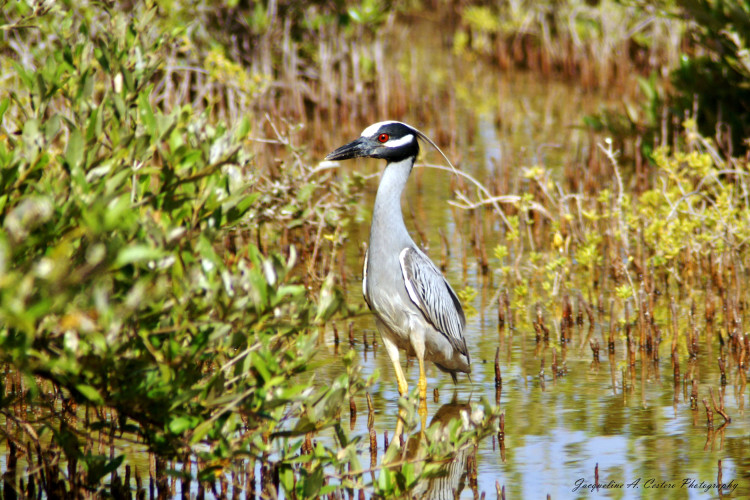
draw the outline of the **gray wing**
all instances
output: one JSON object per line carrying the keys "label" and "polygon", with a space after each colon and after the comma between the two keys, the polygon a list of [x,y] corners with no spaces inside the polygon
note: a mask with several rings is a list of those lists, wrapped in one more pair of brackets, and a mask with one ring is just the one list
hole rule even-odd
{"label": "gray wing", "polygon": [[407,291],[411,299],[434,328],[445,336],[453,346],[464,355],[468,355],[463,332],[466,322],[464,313],[458,297],[440,272],[427,256],[415,248],[408,247],[403,250],[399,256],[403,275]]}

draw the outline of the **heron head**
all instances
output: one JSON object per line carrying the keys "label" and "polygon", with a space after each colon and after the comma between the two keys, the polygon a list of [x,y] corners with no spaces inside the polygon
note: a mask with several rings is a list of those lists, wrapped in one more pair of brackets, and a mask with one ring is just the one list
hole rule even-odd
{"label": "heron head", "polygon": [[366,128],[359,138],[337,149],[326,156],[325,160],[342,160],[363,157],[369,157],[383,159],[390,161],[400,161],[409,157],[416,157],[419,152],[418,137],[423,136],[420,132],[412,127],[403,123],[395,121],[382,121],[374,124]]}

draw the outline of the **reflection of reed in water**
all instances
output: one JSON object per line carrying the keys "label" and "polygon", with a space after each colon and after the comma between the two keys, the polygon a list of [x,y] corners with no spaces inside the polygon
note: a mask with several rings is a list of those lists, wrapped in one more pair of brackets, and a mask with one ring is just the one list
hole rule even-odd
{"label": "reflection of reed in water", "polygon": [[[459,497],[465,486],[466,482],[468,460],[471,448],[462,448],[451,461],[445,463],[443,470],[444,474],[440,476],[421,481],[413,491],[413,498],[433,499],[440,500],[452,500]],[[430,428],[438,422],[440,426],[440,432],[448,433],[447,427],[452,419],[461,419],[461,411],[466,411],[469,415],[471,411],[471,405],[458,403],[454,400],[440,407],[431,420]],[[407,444],[406,457],[410,460],[421,458],[416,453],[424,453],[425,447],[420,447],[420,440],[424,439],[424,435],[420,433],[409,438]],[[436,434],[437,438],[441,434]]]}

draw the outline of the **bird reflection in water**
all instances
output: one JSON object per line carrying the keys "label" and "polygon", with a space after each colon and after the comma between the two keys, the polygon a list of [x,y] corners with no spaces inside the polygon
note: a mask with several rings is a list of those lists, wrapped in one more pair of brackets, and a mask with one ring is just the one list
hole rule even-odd
{"label": "bird reflection in water", "polygon": [[[474,451],[474,447],[465,447],[458,450],[454,458],[445,463],[439,476],[420,481],[412,492],[414,498],[434,499],[439,500],[443,499],[452,500],[459,497],[466,486],[467,482],[471,482],[468,465],[470,456]],[[440,407],[432,418],[429,427],[439,426],[438,434],[434,434],[434,438],[440,438],[441,434],[448,438],[449,424],[453,419],[468,419],[472,409],[471,405],[467,403],[458,403],[454,395],[453,401]],[[420,446],[425,438],[424,432],[419,432],[408,438],[405,449],[405,458],[410,461],[417,461],[417,473],[420,473],[425,461],[426,446]],[[466,413],[462,417],[462,412]]]}

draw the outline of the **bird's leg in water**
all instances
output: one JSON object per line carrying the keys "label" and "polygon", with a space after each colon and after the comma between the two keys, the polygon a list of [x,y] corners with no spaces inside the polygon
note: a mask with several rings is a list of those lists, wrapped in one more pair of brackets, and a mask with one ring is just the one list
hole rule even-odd
{"label": "bird's leg in water", "polygon": [[425,369],[424,366],[424,362],[422,358],[418,358],[419,368],[419,380],[418,384],[420,400],[422,401],[426,401],[427,386]]}
{"label": "bird's leg in water", "polygon": [[400,437],[403,433],[403,423],[404,421],[402,413],[403,413],[401,409],[399,409],[399,415],[397,420],[397,424],[393,439],[391,445],[395,446],[400,447]]}
{"label": "bird's leg in water", "polygon": [[426,403],[427,385],[424,362],[425,345],[424,338],[424,331],[420,328],[415,328],[411,334],[412,345],[414,349],[419,365],[419,380],[418,385],[420,402],[419,405],[418,412],[421,418],[422,426],[422,430],[424,430],[426,426],[427,407]]}
{"label": "bird's leg in water", "polygon": [[[400,364],[398,347],[392,342],[388,336],[382,334],[382,329],[381,332],[381,338],[394,367],[397,380],[398,390],[401,397],[406,397],[408,394],[408,384]],[[403,427],[404,417],[403,412],[399,407],[399,414],[396,429],[392,443],[400,444],[400,437],[403,433]],[[377,327],[381,328],[380,323]]]}
{"label": "bird's leg in water", "polygon": [[385,335],[381,334],[381,338],[391,361],[394,367],[397,379],[398,389],[400,396],[404,397],[408,395],[408,383],[400,365],[398,347]]}
{"label": "bird's leg in water", "polygon": [[422,428],[422,432],[426,427],[427,405],[426,400],[426,396],[427,384],[423,358],[421,357],[418,358],[419,366],[419,380],[418,384],[420,400],[419,405],[418,412],[421,418]]}

